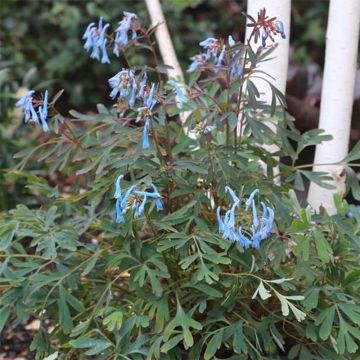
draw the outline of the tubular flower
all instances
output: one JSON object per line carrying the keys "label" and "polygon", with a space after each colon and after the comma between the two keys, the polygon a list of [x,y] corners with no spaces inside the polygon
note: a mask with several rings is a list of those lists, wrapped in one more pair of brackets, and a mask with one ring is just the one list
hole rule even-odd
{"label": "tubular flower", "polygon": [[117,30],[116,28],[114,43],[113,53],[119,58],[119,49],[124,47],[128,44],[129,40],[128,34],[131,30],[131,40],[135,40],[137,37],[137,31],[140,27],[140,22],[139,24],[138,18],[136,14],[124,11],[123,13],[124,17],[119,23]]}
{"label": "tubular flower", "polygon": [[218,206],[216,214],[219,232],[222,235],[223,239],[227,239],[232,243],[236,242],[246,249],[251,246],[254,248],[259,249],[261,241],[269,237],[272,230],[274,219],[274,211],[263,203],[261,203],[262,207],[262,211],[260,219],[256,208],[254,198],[259,190],[255,189],[251,194],[245,204],[245,211],[248,211],[249,207],[252,206],[252,222],[249,229],[245,234],[251,234],[250,238],[245,235],[241,226],[237,228],[236,225],[236,209],[240,207],[240,199],[230,187],[226,186],[224,192],[228,192],[232,200],[232,205],[223,218],[221,216],[221,210]]}
{"label": "tubular flower", "polygon": [[[36,122],[38,122],[38,118],[35,111],[33,105],[33,98],[32,96],[34,92],[34,90],[29,90],[31,91],[26,92],[26,94],[16,102],[16,107],[21,107],[24,113],[24,118],[26,124],[30,119],[32,119]],[[36,116],[36,121],[34,118],[33,114],[35,114]]]}
{"label": "tubular flower", "polygon": [[48,132],[49,130],[49,128],[46,120],[48,113],[48,92],[46,89],[44,97],[43,104],[42,106],[39,106],[39,112],[41,124],[44,132]]}
{"label": "tubular flower", "polygon": [[177,99],[179,102],[179,106],[182,107],[183,105],[183,104],[187,102],[187,98],[184,94],[181,88],[180,87],[178,82],[173,80],[169,80],[167,83],[173,87],[175,91]]}
{"label": "tubular flower", "polygon": [[42,103],[38,100],[35,101],[35,106],[37,106],[37,113],[34,106],[33,90],[29,90],[20,100],[17,101],[16,106],[22,108],[24,115],[24,119],[25,123],[30,122],[28,121],[33,121],[36,125],[41,124],[44,132],[49,132],[49,128],[47,123],[48,109],[48,92],[46,89]]}
{"label": "tubular flower", "polygon": [[149,117],[146,117],[145,124],[143,130],[143,135],[142,148],[144,149],[148,149],[150,147],[149,138],[149,131],[150,121]]}
{"label": "tubular flower", "polygon": [[132,193],[135,189],[137,185],[133,185],[129,187],[124,196],[122,196],[121,180],[123,179],[123,175],[119,175],[115,183],[115,190],[114,197],[116,200],[115,208],[116,216],[116,222],[120,222],[125,223],[125,220],[123,214],[125,214],[127,210],[128,206],[128,201]]}
{"label": "tubular flower", "polygon": [[286,37],[284,26],[282,21],[276,19],[276,17],[269,18],[266,14],[265,8],[258,12],[258,17],[256,21],[249,25],[256,29],[255,34],[255,43],[259,37],[259,33],[261,29],[261,36],[262,46],[265,47],[267,39],[270,38],[273,42],[275,41],[274,37],[279,33],[284,40]]}
{"label": "tubular flower", "polygon": [[100,61],[100,50],[102,55],[101,59],[101,63],[110,63],[107,52],[106,47],[107,41],[106,36],[106,32],[110,24],[103,25],[103,18],[101,17],[98,22],[98,26],[95,26],[95,23],[90,23],[86,29],[82,37],[85,41],[84,48],[87,51],[91,51],[90,57],[96,59]]}
{"label": "tubular flower", "polygon": [[136,194],[143,197],[143,201],[139,207],[140,215],[143,213],[143,206],[144,208],[146,202],[148,199],[152,199],[155,200],[155,204],[158,212],[163,210],[163,205],[161,200],[161,196],[158,191],[155,185],[153,184],[151,184],[151,186],[153,190],[153,192],[145,191],[135,191]]}
{"label": "tubular flower", "polygon": [[109,84],[112,89],[110,96],[113,100],[118,96],[121,101],[126,103],[127,102],[130,107],[130,98],[133,92],[133,86],[137,87],[136,83],[134,71],[129,69],[124,69],[108,80]]}

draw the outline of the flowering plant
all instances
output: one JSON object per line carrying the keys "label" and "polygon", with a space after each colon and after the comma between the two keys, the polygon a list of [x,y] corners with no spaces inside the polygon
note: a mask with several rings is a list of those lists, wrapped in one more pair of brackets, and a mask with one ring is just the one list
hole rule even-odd
{"label": "flowering plant", "polygon": [[[32,150],[26,149],[15,156],[20,159],[17,169],[7,175],[15,179],[26,177],[31,193],[39,197],[40,206],[35,209],[22,205],[0,217],[0,240],[2,281],[0,327],[9,322],[15,325],[32,317],[40,318],[41,326],[31,345],[38,359],[107,358],[148,359],[280,358],[283,354],[291,358],[336,358],[356,352],[359,338],[359,299],[353,290],[357,287],[356,252],[358,248],[360,216],[357,210],[337,198],[338,214],[334,217],[312,214],[309,208],[301,208],[294,191],[303,189],[303,177],[328,187],[326,174],[307,171],[295,164],[302,149],[327,139],[319,130],[300,135],[286,111],[284,97],[256,66],[267,59],[274,49],[265,42],[278,34],[285,36],[282,23],[274,18],[267,19],[263,9],[257,21],[250,18],[253,38],[262,37],[262,47],[255,53],[249,41],[245,44],[236,41],[230,36],[226,39],[209,38],[200,43],[203,53],[195,56],[188,69],[189,79],[187,86],[176,79],[166,79],[151,38],[154,29],[146,29],[135,14],[126,12],[112,36],[107,34],[110,24],[90,23],[84,34],[84,47],[93,59],[109,64],[108,48],[112,46],[115,57],[126,56],[126,47],[137,46],[150,51],[155,57],[156,67],[128,67],[109,78],[109,95],[113,102],[111,110],[98,103],[96,114],[84,114],[71,110],[71,118],[62,115],[54,108],[60,93],[48,102],[48,92],[36,98],[31,90],[16,104],[23,109],[25,121],[40,126],[49,136]],[[34,159],[44,162],[52,175],[73,179],[65,187],[24,168]],[[261,76],[268,84],[273,95],[271,104],[263,103],[253,80]],[[275,143],[280,147],[275,157],[261,146],[265,143]],[[275,184],[272,168],[279,164],[282,186]],[[291,158],[291,165],[279,163],[278,156]],[[276,134],[267,126],[266,120],[277,124]],[[348,162],[357,159],[356,150],[348,156]],[[182,123],[178,117],[185,112],[190,114]],[[269,164],[265,174],[261,162]],[[331,286],[321,287],[327,281]]]}

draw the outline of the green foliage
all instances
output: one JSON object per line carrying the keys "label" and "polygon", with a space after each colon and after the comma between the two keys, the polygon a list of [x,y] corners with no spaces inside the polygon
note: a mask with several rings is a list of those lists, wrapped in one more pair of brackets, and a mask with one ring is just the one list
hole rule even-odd
{"label": "green foliage", "polygon": [[[236,44],[245,57],[243,78],[224,84],[221,74],[191,75],[189,83],[190,97],[182,110],[175,107],[173,94],[167,92],[161,81],[159,87],[159,105],[154,109],[151,127],[151,148],[141,148],[142,127],[134,121],[137,112],[128,108],[124,113],[98,103],[96,113],[70,112],[71,119],[55,113],[49,122],[54,130],[48,137],[42,136],[35,147],[25,147],[16,154],[17,166],[6,174],[7,181],[24,181],[33,202],[0,214],[0,330],[6,325],[15,327],[32,316],[41,320],[41,327],[30,345],[37,359],[105,359],[114,358],[139,359],[179,359],[186,355],[190,359],[278,359],[286,357],[290,359],[351,359],[358,350],[360,339],[359,259],[360,215],[339,196],[335,197],[338,213],[331,217],[324,211],[316,215],[309,207],[303,208],[296,199],[295,190],[303,190],[303,176],[327,188],[329,177],[294,165],[304,148],[330,139],[320,131],[298,132],[284,109],[284,96],[265,78],[273,94],[272,104],[263,104],[251,77],[266,75],[257,73],[256,65],[272,54],[253,53],[242,44]],[[260,188],[260,198],[275,210],[275,221],[271,237],[261,243],[260,249],[246,249],[221,237],[216,222],[216,207],[229,208],[229,198],[225,191],[226,184],[245,200],[254,188]],[[157,212],[153,203],[147,206],[144,215],[135,218],[130,207],[125,215],[125,223],[116,223],[113,196],[116,178],[124,174],[123,185],[125,189],[136,183],[148,186],[155,183],[162,196],[165,211]],[[342,163],[348,167],[360,158],[358,145]],[[52,177],[43,177],[28,164],[38,160],[40,170],[48,168]],[[279,145],[279,150],[275,157],[262,148],[263,143]],[[272,167],[280,165],[281,185],[275,185]],[[249,220],[249,214],[242,210],[237,219],[245,226]],[[184,125],[179,122],[178,114],[186,110],[191,113]],[[211,123],[217,128],[211,133],[204,133],[204,125]],[[290,157],[290,164],[279,164],[277,156]],[[193,139],[183,132],[185,126],[197,135]],[[277,125],[276,134],[267,126],[270,121]],[[236,136],[239,117],[242,131]],[[265,175],[261,162],[269,165]],[[349,209],[355,213],[353,217],[347,216]],[[60,2],[56,11],[62,11]]]}

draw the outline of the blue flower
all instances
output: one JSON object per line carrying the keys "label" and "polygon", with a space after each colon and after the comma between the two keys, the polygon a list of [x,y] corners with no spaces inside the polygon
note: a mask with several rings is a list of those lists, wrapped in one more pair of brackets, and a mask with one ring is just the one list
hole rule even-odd
{"label": "blue flower", "polygon": [[33,106],[33,98],[32,96],[34,92],[34,90],[29,90],[31,91],[26,92],[26,94],[16,102],[16,107],[21,107],[24,113],[24,118],[26,124],[30,119],[32,119],[36,122],[38,122],[38,118],[36,114],[35,110]]}
{"label": "blue flower", "polygon": [[247,248],[251,247],[258,249],[262,240],[266,239],[271,235],[274,219],[274,211],[261,202],[262,208],[261,218],[260,219],[255,205],[254,197],[260,191],[256,188],[250,195],[246,202],[245,211],[248,211],[249,207],[252,206],[252,221],[250,229],[247,233],[251,232],[251,239],[244,235],[241,225],[236,232],[236,209],[240,207],[240,199],[230,187],[226,186],[224,191],[230,194],[233,203],[231,208],[226,213],[223,220],[221,216],[221,210],[219,206],[217,209],[216,214],[219,232],[222,235],[223,239],[227,239],[231,242],[238,242],[242,247]]}
{"label": "blue flower", "polygon": [[87,51],[91,51],[90,57],[95,59],[100,60],[100,50],[102,54],[101,63],[110,63],[107,52],[106,47],[107,41],[106,36],[106,32],[110,24],[103,25],[103,20],[102,16],[99,20],[97,28],[94,23],[90,23],[87,27],[82,37],[85,41],[84,48]]}
{"label": "blue flower", "polygon": [[149,130],[150,122],[149,117],[146,117],[145,124],[143,130],[143,137],[142,148],[144,149],[148,149],[150,147],[149,140]]}
{"label": "blue flower", "polygon": [[232,190],[229,186],[225,186],[225,192],[228,192],[232,198],[232,200],[234,203],[234,204],[238,205],[240,204],[240,200],[235,193],[234,190]]}
{"label": "blue flower", "polygon": [[246,207],[245,210],[247,211],[248,209],[252,204],[253,199],[255,196],[259,191],[259,189],[255,189],[250,195],[246,202],[245,203]]}
{"label": "blue flower", "polygon": [[49,132],[49,128],[46,120],[48,113],[48,92],[46,89],[44,97],[43,104],[42,106],[39,106],[39,112],[41,124],[44,132]]}
{"label": "blue flower", "polygon": [[36,124],[41,124],[44,132],[49,132],[49,128],[47,123],[48,109],[48,90],[45,91],[44,97],[42,105],[38,106],[37,113],[34,107],[33,102],[33,98],[32,96],[35,91],[31,90],[26,93],[21,99],[17,101],[16,106],[23,109],[25,122],[32,120]]}
{"label": "blue flower", "polygon": [[285,39],[286,37],[284,26],[282,21],[279,20],[275,21],[275,22],[277,29],[277,31],[280,33],[282,38]]}
{"label": "blue flower", "polygon": [[207,134],[211,132],[215,129],[216,129],[216,126],[211,125],[207,125],[204,129],[204,134]]}
{"label": "blue flower", "polygon": [[[354,217],[354,212],[350,210],[350,211],[347,212],[347,216],[350,217]],[[354,211],[360,211],[360,205],[357,205],[355,209],[357,209]]]}
{"label": "blue flower", "polygon": [[98,41],[98,46],[100,47],[102,54],[101,64],[102,63],[110,63],[106,48],[107,41],[106,36],[106,32],[107,28],[111,25],[107,24],[106,24],[102,30]]}
{"label": "blue flower", "polygon": [[179,106],[182,107],[184,103],[186,103],[188,99],[187,98],[184,94],[182,90],[179,85],[179,83],[173,80],[169,80],[168,83],[170,85],[175,89],[177,99],[179,102]]}
{"label": "blue flower", "polygon": [[217,68],[218,71],[221,66],[221,64],[223,60],[225,53],[225,45],[224,45],[220,54],[218,58],[217,57],[216,65],[215,65]]}
{"label": "blue flower", "polygon": [[154,98],[155,87],[155,83],[152,83],[152,85],[150,89],[149,95],[148,97],[144,95],[143,100],[144,98],[144,105],[151,111],[155,105],[156,104],[156,100]]}
{"label": "blue flower", "polygon": [[143,98],[145,93],[146,87],[147,78],[147,74],[148,73],[144,72],[143,78],[141,82],[140,83],[138,95],[141,98]]}
{"label": "blue flower", "polygon": [[219,49],[219,40],[215,38],[208,38],[198,44],[206,50],[207,50],[205,56],[206,56],[206,60],[209,60],[211,57],[212,55],[215,59],[216,62],[217,58],[217,54]]}
{"label": "blue flower", "polygon": [[115,211],[116,209],[116,222],[120,222],[125,223],[125,220],[123,215],[123,211],[121,207],[121,200],[122,199],[118,198],[116,200]]}
{"label": "blue flower", "polygon": [[151,199],[155,200],[155,204],[158,212],[163,210],[163,205],[161,200],[161,196],[156,187],[154,184],[151,184],[152,189],[153,187],[153,192],[145,191],[135,191],[136,195],[143,197],[141,204],[136,206],[134,217],[138,217],[144,213],[144,209],[147,201]]}
{"label": "blue flower", "polygon": [[119,199],[120,197],[120,203],[122,200],[122,195],[121,184],[121,180],[122,180],[124,176],[123,175],[119,175],[116,181],[114,197],[115,199]]}
{"label": "blue flower", "polygon": [[[109,84],[112,89],[110,96],[113,100],[118,96],[122,102],[128,103],[128,104],[131,109],[134,105],[136,98],[136,90],[137,86],[133,70],[128,69],[128,70],[124,69],[118,73],[108,80]],[[135,90],[132,89],[135,87]]]}
{"label": "blue flower", "polygon": [[122,196],[121,181],[123,179],[123,175],[119,175],[115,183],[115,190],[114,197],[116,200],[115,208],[116,214],[116,221],[119,222],[125,222],[123,215],[124,214],[126,213],[128,200],[130,196],[135,189],[137,185],[133,185],[129,187],[124,196],[125,197]]}
{"label": "blue flower", "polygon": [[134,185],[130,186],[126,192],[121,202],[121,206],[124,211],[126,211],[128,201],[130,197],[136,188],[137,186],[135,183]]}
{"label": "blue flower", "polygon": [[242,246],[247,249],[251,245],[251,241],[242,233],[242,229],[243,228],[239,227],[239,240],[238,240],[241,246]]}
{"label": "blue flower", "polygon": [[228,43],[230,47],[234,46],[236,43],[232,36],[230,34],[228,37]]}
{"label": "blue flower", "polygon": [[266,45],[266,41],[268,37],[268,33],[266,29],[264,28],[262,31],[262,46],[265,47]]}
{"label": "blue flower", "polygon": [[138,37],[136,31],[139,26],[138,22],[138,18],[136,14],[123,11],[124,17],[119,23],[119,25],[115,33],[113,53],[118,57],[119,55],[119,49],[124,47],[128,44],[129,40],[128,33],[131,29],[132,34],[131,39],[134,40]]}

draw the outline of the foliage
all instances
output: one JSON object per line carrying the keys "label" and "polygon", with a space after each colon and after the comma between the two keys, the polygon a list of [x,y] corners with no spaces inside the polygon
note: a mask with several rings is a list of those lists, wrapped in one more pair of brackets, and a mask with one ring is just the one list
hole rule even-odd
{"label": "foliage", "polygon": [[[17,166],[7,174],[8,181],[23,181],[38,204],[19,204],[12,210],[0,215],[1,287],[0,330],[7,324],[15,326],[32,317],[41,319],[41,328],[30,345],[38,359],[82,359],[91,358],[160,359],[269,358],[335,359],[352,358],[360,343],[359,259],[360,213],[336,196],[338,213],[330,218],[323,210],[319,215],[299,205],[294,190],[303,190],[303,177],[328,187],[326,174],[314,173],[294,164],[303,150],[329,138],[317,130],[300,135],[284,108],[284,97],[272,84],[272,80],[256,68],[260,61],[271,61],[271,46],[255,53],[249,45],[220,39],[211,42],[209,57],[206,48],[189,79],[186,91],[166,82],[163,64],[147,68],[148,78],[144,94],[136,96],[135,103],[131,103],[132,91],[121,92],[112,108],[98,104],[96,113],[84,114],[72,109],[70,118],[62,115],[55,109],[57,96],[50,96],[48,122],[51,132],[40,136],[41,127],[23,126],[40,138],[34,148],[26,147],[16,154]],[[242,247],[238,241],[232,242],[218,234],[217,206],[229,213],[232,196],[225,191],[228,185],[242,201],[234,215],[250,240],[254,217],[243,206],[257,187],[260,199],[276,212],[270,237],[261,242],[259,249]],[[138,32],[138,39],[129,42],[126,52],[142,48],[156,55],[151,38],[154,28]],[[253,81],[257,76],[268,83],[274,97],[271,104],[263,103]],[[152,183],[158,189],[164,210],[157,209],[156,196],[144,203],[144,209],[140,212],[140,193],[150,192]],[[40,172],[27,169],[29,160],[36,160],[48,167],[53,178],[43,178]],[[145,69],[137,67],[129,87],[144,80]],[[343,163],[348,166],[360,158],[358,144]],[[281,185],[274,184],[273,169],[277,164],[281,168]],[[261,146],[265,143],[279,145],[278,154],[270,154]],[[31,100],[36,112],[43,103],[39,96]],[[181,112],[191,113],[183,125],[178,119]],[[278,156],[290,158],[288,165],[279,163]],[[135,184],[138,190],[128,195],[122,195]],[[277,123],[277,133],[268,128],[269,122]],[[263,29],[254,21],[254,33]],[[354,181],[349,183],[356,192],[358,187]],[[143,140],[149,136],[149,147]]]}

